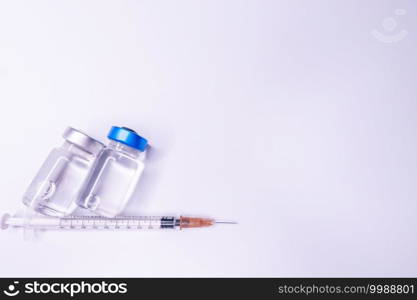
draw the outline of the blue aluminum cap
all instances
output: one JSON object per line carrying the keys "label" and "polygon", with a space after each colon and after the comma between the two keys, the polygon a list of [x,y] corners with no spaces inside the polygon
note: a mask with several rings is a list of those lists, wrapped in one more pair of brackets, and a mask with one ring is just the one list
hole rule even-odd
{"label": "blue aluminum cap", "polygon": [[110,139],[124,144],[138,150],[143,151],[146,149],[148,142],[147,140],[136,133],[135,131],[125,127],[121,127],[113,126],[109,132],[107,137]]}

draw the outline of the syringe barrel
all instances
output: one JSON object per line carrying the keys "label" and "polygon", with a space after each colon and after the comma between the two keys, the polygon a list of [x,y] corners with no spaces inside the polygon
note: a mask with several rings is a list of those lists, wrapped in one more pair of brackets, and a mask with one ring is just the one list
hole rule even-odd
{"label": "syringe barrel", "polygon": [[13,217],[7,214],[2,216],[1,224],[1,228],[6,229],[10,227],[17,227],[37,229],[54,229],[58,230],[62,229],[75,230],[140,230],[178,229],[179,229],[180,222],[178,218],[171,216],[154,217],[144,216],[121,217],[111,218],[106,218],[98,216],[83,216],[59,218],[39,216],[19,217]]}

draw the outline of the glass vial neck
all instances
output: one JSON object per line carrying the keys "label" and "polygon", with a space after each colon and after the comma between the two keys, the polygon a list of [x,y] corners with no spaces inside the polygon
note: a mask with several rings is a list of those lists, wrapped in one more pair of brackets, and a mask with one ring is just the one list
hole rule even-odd
{"label": "glass vial neck", "polygon": [[139,150],[138,150],[116,141],[110,140],[108,147],[116,151],[118,151],[123,153],[133,158],[138,159],[136,158],[143,159],[146,151],[142,152]]}
{"label": "glass vial neck", "polygon": [[61,147],[66,150],[70,152],[85,158],[89,158],[93,157],[93,154],[90,153],[84,149],[68,141],[64,141],[64,142]]}

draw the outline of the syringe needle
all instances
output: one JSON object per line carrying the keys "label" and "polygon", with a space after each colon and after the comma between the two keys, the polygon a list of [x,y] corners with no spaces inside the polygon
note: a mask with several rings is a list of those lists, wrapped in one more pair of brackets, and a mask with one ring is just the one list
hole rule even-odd
{"label": "syringe needle", "polygon": [[238,224],[237,222],[233,221],[223,221],[223,220],[221,221],[215,220],[214,223],[219,224]]}

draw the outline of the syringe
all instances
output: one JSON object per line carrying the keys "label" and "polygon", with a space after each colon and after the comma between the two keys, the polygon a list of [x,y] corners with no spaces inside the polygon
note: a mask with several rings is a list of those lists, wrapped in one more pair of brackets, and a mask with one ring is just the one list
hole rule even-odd
{"label": "syringe", "polygon": [[15,216],[11,216],[8,214],[4,214],[1,219],[1,229],[14,228],[36,229],[53,230],[139,230],[180,229],[191,228],[208,227],[217,223],[230,224],[236,224],[235,222],[225,221],[218,221],[209,218],[162,216],[127,216],[112,218],[108,218],[97,216],[73,216],[61,218],[38,216],[34,216],[27,218]]}

